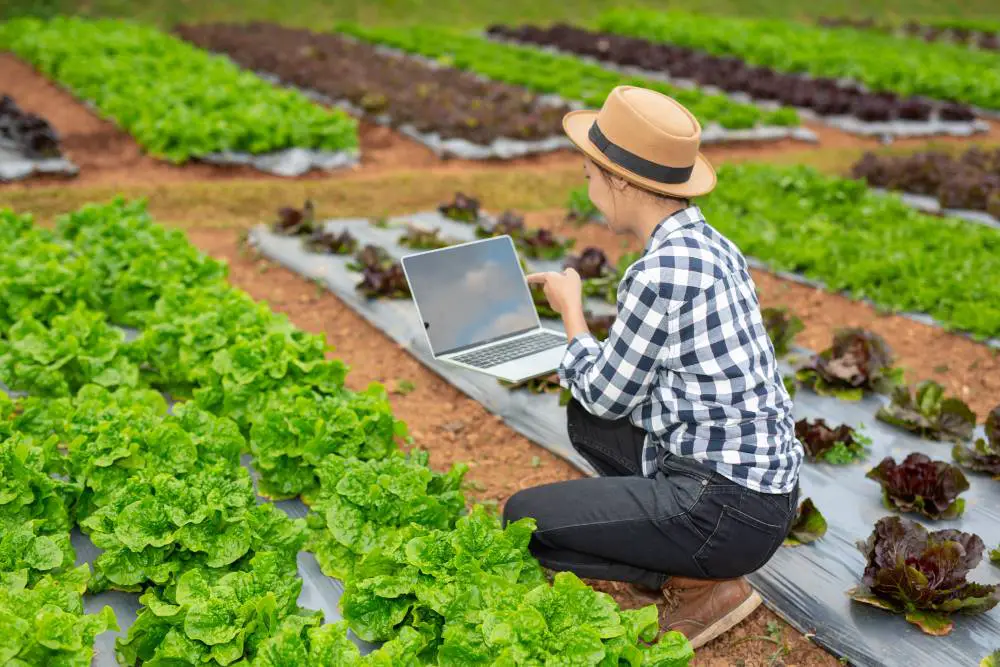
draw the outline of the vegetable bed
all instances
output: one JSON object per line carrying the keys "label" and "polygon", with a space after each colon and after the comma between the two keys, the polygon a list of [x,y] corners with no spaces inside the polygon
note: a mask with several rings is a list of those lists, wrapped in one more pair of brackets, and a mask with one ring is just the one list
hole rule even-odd
{"label": "vegetable bed", "polygon": [[752,105],[737,103],[721,95],[710,95],[697,90],[679,88],[647,78],[624,75],[570,56],[548,53],[535,48],[492,42],[481,37],[439,27],[420,26],[409,28],[374,28],[351,24],[339,24],[337,30],[367,41],[382,44],[435,59],[444,64],[473,72],[492,79],[522,86],[540,93],[555,94],[566,100],[574,100],[595,108],[601,106],[610,90],[619,85],[638,85],[657,90],[673,97],[682,103],[704,124],[715,123],[727,130],[748,130],[761,126],[795,127],[799,125],[799,118],[793,109],[766,111]]}
{"label": "vegetable bed", "polygon": [[[304,332],[225,282],[226,266],[195,251],[182,233],[153,224],[142,204],[117,201],[62,217],[53,232],[33,227],[30,218],[0,211],[0,381],[29,396],[12,401],[0,392],[0,621],[16,630],[0,643],[0,657],[29,664],[91,664],[95,636],[115,627],[115,614],[100,601],[117,599],[118,620],[128,630],[115,645],[119,664],[253,665],[257,667],[308,665],[489,665],[513,658],[595,665],[621,657],[634,665],[685,666],[693,653],[681,635],[670,632],[653,644],[658,627],[655,607],[621,612],[612,599],[564,573],[550,584],[526,548],[533,526],[528,520],[503,528],[481,505],[467,512],[461,488],[465,465],[435,473],[423,452],[398,448],[407,431],[393,416],[382,386],[355,393],[343,388],[346,366],[332,358],[322,337]],[[336,581],[320,578],[303,593],[303,578],[312,561],[303,551],[314,553],[322,570],[345,581],[340,606],[345,622],[323,624]],[[360,637],[386,643],[364,657],[347,635],[348,626]],[[302,497],[312,509],[296,504],[262,502],[257,493],[272,499]],[[112,650],[103,650],[96,664],[113,665]],[[526,616],[535,620],[530,634],[521,631]],[[70,540],[74,525],[90,538]],[[128,337],[120,325],[138,329]]]}
{"label": "vegetable bed", "polygon": [[57,18],[47,22],[20,18],[0,25],[0,47],[11,50],[129,132],[149,154],[176,163],[230,153],[260,155],[295,148],[355,155],[358,147],[356,122],[340,110],[328,110],[314,104],[299,92],[279,89],[222,58],[214,56],[148,26],[119,21]]}
{"label": "vegetable bed", "polygon": [[677,11],[664,12],[615,10],[605,14],[599,21],[599,29],[706,51],[716,55],[738,57],[750,64],[788,72],[802,72],[817,76],[852,79],[877,91],[891,92],[904,96],[921,95],[940,100],[954,101],[1000,111],[1000,53],[974,50],[951,44],[929,44],[913,39],[903,39],[871,32],[825,29],[789,21],[740,19],[715,16],[709,18]]}
{"label": "vegetable bed", "polygon": [[729,93],[744,93],[756,101],[805,109],[848,131],[860,133],[898,134],[948,132],[967,134],[987,126],[972,126],[976,114],[967,105],[931,102],[913,97],[900,97],[890,93],[872,93],[830,78],[816,78],[779,72],[769,67],[753,67],[736,58],[711,55],[705,51],[606,32],[597,32],[559,23],[548,28],[493,26],[487,31],[491,37],[551,47],[563,52],[590,57],[615,66],[666,75],[676,80],[684,80],[704,86],[713,86]]}
{"label": "vegetable bed", "polygon": [[979,212],[979,218],[990,222],[1000,229],[1000,149],[987,150],[972,148],[960,155],[932,151],[920,152],[902,156],[885,156],[869,153],[852,166],[852,175],[865,181],[871,186],[926,196],[938,203],[939,208],[970,212]]}
{"label": "vegetable bed", "polygon": [[[735,242],[748,255],[769,269],[821,283],[825,289],[872,301],[877,307],[905,313],[930,315],[941,326],[969,333],[980,338],[1000,338],[1000,230],[955,218],[932,216],[913,209],[896,196],[874,193],[861,181],[825,176],[810,168],[746,164],[720,166],[717,190],[698,201],[710,224]],[[572,196],[578,216],[586,218],[594,213],[583,189]]]}
{"label": "vegetable bed", "polygon": [[[561,118],[570,109],[564,105],[548,103],[526,89],[481,79],[467,72],[448,67],[434,67],[411,57],[388,54],[367,43],[334,34],[282,27],[276,24],[255,23],[247,25],[209,24],[179,27],[178,35],[202,48],[225,54],[243,67],[273,75],[284,83],[317,92],[335,102],[345,101],[368,117],[396,127],[404,126],[417,135],[433,134],[440,140],[458,140],[478,146],[488,146],[498,139],[524,144],[527,149],[543,140],[562,136]],[[549,142],[552,148],[567,145],[565,141]]]}
{"label": "vegetable bed", "polygon": [[[848,424],[860,429],[866,436],[849,457],[839,456],[837,463],[809,462],[803,470],[802,497],[811,497],[829,524],[826,535],[805,546],[783,549],[751,579],[769,604],[803,632],[813,633],[818,643],[858,665],[973,664],[993,650],[991,642],[1000,630],[996,612],[956,619],[957,631],[946,640],[909,630],[903,618],[852,601],[846,591],[861,584],[866,561],[854,542],[868,537],[877,518],[886,516],[878,483],[864,476],[885,454],[918,450],[936,459],[949,458],[950,445],[920,439],[874,418],[886,399],[872,396],[857,402],[845,402],[801,389],[796,396],[796,418],[826,417],[832,424]],[[421,332],[419,319],[409,299],[368,299],[356,289],[357,274],[349,270],[350,256],[308,251],[300,238],[278,235],[263,226],[252,231],[252,243],[268,257],[331,289],[338,297],[449,382],[478,401],[524,435],[589,472],[589,468],[572,450],[565,428],[565,413],[556,394],[509,391],[491,378],[434,362]],[[393,242],[405,234],[408,222],[439,229],[442,237],[467,240],[474,235],[473,225],[446,219],[434,212],[396,217],[376,226],[362,219],[327,221],[323,232],[338,236],[348,230],[359,244],[380,244],[396,257],[408,251]],[[963,517],[945,525],[977,533],[990,546],[1000,541],[1000,487],[986,475],[968,474],[973,487],[963,495],[968,505]],[[1000,583],[1000,572],[984,559],[969,576],[969,580],[991,584]],[[800,542],[815,540],[815,534],[803,527]],[[856,456],[867,459],[863,465],[849,463]],[[547,321],[546,326],[559,327],[558,321]],[[527,260],[530,268],[545,268]]]}

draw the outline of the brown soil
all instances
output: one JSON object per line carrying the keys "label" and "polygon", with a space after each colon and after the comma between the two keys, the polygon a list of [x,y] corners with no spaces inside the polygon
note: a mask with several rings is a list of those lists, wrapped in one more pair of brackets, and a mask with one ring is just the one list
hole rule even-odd
{"label": "brown soil", "polygon": [[[325,333],[338,355],[352,367],[347,381],[352,388],[362,388],[372,381],[382,382],[392,390],[398,380],[410,380],[416,388],[406,395],[394,394],[391,400],[396,414],[408,423],[416,444],[430,450],[434,466],[443,468],[454,462],[469,462],[470,497],[478,501],[495,502],[501,506],[512,493],[529,486],[579,477],[577,469],[516,433],[397,346],[330,293],[270,262],[240,254],[237,231],[194,229],[188,232],[192,242],[210,255],[230,261],[230,282],[289,316],[302,329]],[[838,665],[837,661],[764,607],[737,628],[698,651],[694,665],[718,667],[742,664],[748,667],[784,664],[813,667]],[[605,582],[591,582],[615,596],[623,606],[634,606],[635,601]],[[770,661],[780,647],[768,635],[769,629],[788,652],[778,654],[783,663]]]}
{"label": "brown soil", "polygon": [[[1000,401],[1000,353],[967,338],[899,316],[880,313],[875,308],[851,299],[787,281],[765,271],[753,270],[753,274],[764,306],[784,306],[803,320],[806,329],[796,338],[796,344],[815,351],[829,347],[835,329],[851,326],[860,326],[880,334],[889,342],[910,382],[933,379],[967,402],[982,420]],[[617,236],[602,224],[576,225],[566,221],[562,211],[528,214],[525,224],[550,228],[565,236],[575,238],[577,251],[591,245],[603,248],[614,262],[623,252],[642,249],[633,237]]]}

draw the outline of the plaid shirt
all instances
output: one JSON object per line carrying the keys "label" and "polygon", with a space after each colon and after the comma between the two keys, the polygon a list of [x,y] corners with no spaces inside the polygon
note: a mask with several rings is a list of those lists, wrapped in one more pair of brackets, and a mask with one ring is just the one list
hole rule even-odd
{"label": "plaid shirt", "polygon": [[692,205],[665,219],[654,231],[641,258],[629,268],[617,291],[618,316],[603,344],[587,333],[573,338],[558,371],[562,382],[591,414],[610,420],[630,416],[632,423],[648,432],[643,452],[642,473],[649,478],[656,474],[658,454],[664,447],[674,454],[699,460],[740,485],[759,492],[784,494],[795,488],[804,448],[795,438],[790,399],[777,366],[774,350],[763,324],[754,284],[743,256],[731,242],[706,223],[699,208]]}

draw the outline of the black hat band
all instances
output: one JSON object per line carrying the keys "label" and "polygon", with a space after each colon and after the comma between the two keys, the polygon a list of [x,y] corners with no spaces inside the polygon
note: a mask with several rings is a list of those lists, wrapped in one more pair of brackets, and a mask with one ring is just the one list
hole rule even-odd
{"label": "black hat band", "polygon": [[602,132],[595,121],[588,132],[588,138],[609,160],[635,174],[660,183],[669,184],[677,184],[687,182],[693,171],[693,166],[683,167],[672,167],[658,164],[645,159],[611,142]]}

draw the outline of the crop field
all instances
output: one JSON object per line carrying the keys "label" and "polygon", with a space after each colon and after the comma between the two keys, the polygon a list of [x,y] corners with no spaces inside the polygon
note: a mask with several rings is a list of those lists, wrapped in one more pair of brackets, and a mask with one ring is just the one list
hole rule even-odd
{"label": "crop field", "polygon": [[[0,665],[322,667],[585,665],[600,667],[801,667],[1000,664],[1000,232],[1000,14],[992,2],[781,2],[545,0],[415,2],[10,0],[0,6]],[[553,375],[515,386],[437,364],[425,348],[399,259],[405,253],[509,234],[527,270],[574,268],[582,275],[588,328],[603,339],[614,320],[618,284],[646,241],[614,234],[588,196],[580,158],[561,131],[568,110],[599,107],[619,84],[652,88],[683,102],[703,125],[703,152],[718,171],[718,188],[697,201],[710,224],[746,254],[806,452],[797,520],[775,558],[750,578],[766,604],[738,626],[695,652],[682,634],[660,630],[671,612],[621,585],[544,570],[528,549],[534,520],[501,525],[502,506],[518,490],[589,474],[564,434],[566,392]],[[534,305],[546,326],[562,326],[540,291]]]}

